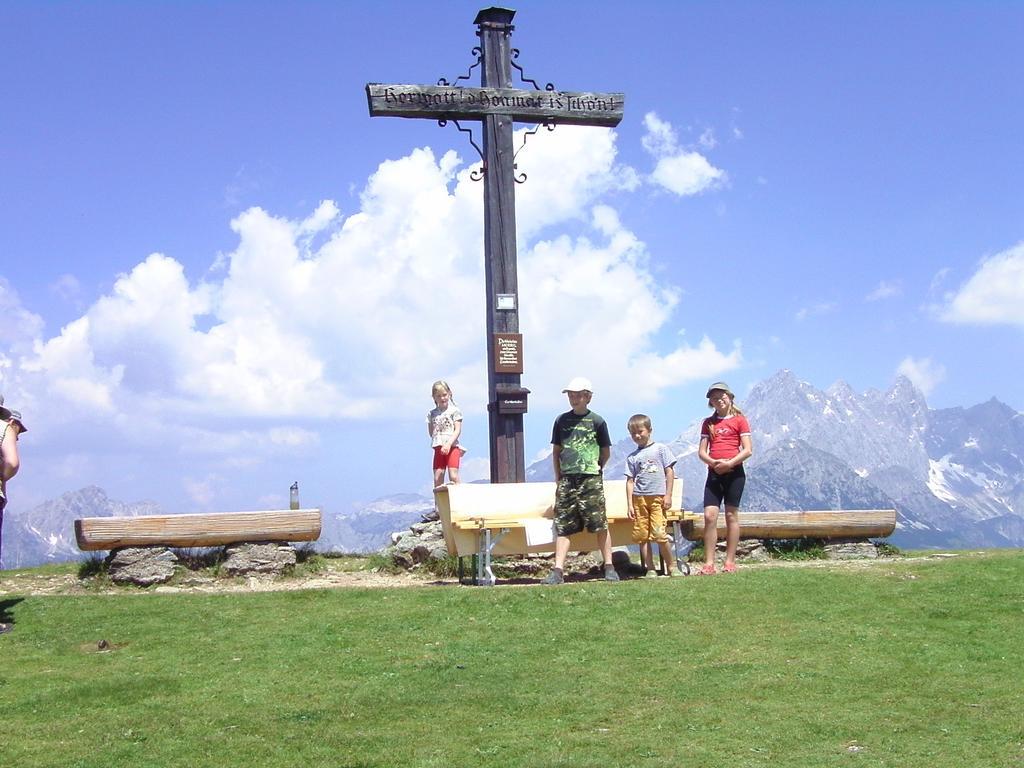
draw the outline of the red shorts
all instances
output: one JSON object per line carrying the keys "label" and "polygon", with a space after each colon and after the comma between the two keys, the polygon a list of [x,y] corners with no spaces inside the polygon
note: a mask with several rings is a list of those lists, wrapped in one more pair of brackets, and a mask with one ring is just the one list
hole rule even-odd
{"label": "red shorts", "polygon": [[462,448],[457,445],[452,447],[448,454],[443,454],[440,446],[434,447],[433,470],[449,469],[457,469],[460,465],[461,456],[464,452]]}

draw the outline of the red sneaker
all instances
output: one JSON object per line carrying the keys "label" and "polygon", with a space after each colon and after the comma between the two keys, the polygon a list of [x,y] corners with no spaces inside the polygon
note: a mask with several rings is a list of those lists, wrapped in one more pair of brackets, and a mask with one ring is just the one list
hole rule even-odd
{"label": "red sneaker", "polygon": [[717,571],[713,564],[705,564],[697,573],[697,575],[704,576],[715,575]]}
{"label": "red sneaker", "polygon": [[734,573],[737,571],[737,567],[734,562],[724,563],[723,570],[726,573]]}

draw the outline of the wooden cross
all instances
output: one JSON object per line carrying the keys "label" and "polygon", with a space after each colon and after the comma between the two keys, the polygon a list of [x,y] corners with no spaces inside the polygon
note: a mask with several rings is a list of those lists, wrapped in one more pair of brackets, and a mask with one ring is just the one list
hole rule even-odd
{"label": "wooden cross", "polygon": [[479,11],[476,20],[481,67],[481,88],[462,87],[446,84],[436,86],[370,83],[365,87],[371,116],[437,119],[442,125],[448,120],[481,120],[483,127],[484,228],[488,366],[490,461],[492,483],[525,481],[523,422],[529,390],[522,388],[523,358],[522,336],[519,332],[515,219],[513,121],[546,125],[567,124],[614,127],[622,120],[625,96],[621,93],[587,93],[546,90],[524,90],[511,88],[512,51],[510,44],[515,10],[493,7]]}

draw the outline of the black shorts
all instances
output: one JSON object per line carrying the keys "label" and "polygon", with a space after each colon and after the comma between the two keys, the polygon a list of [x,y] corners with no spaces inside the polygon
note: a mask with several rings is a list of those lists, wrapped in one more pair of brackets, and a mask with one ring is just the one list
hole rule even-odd
{"label": "black shorts", "polygon": [[742,464],[728,473],[721,475],[716,474],[709,468],[704,491],[704,506],[720,507],[724,499],[726,506],[739,508],[745,484],[745,474]]}

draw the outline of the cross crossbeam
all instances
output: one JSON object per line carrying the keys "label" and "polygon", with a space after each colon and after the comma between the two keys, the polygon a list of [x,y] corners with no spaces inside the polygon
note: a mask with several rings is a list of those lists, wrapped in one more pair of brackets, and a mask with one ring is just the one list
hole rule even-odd
{"label": "cross crossbeam", "polygon": [[504,115],[515,121],[529,123],[543,123],[552,121],[558,124],[614,127],[622,120],[625,96],[621,93],[598,93],[526,90],[507,88],[483,88],[370,83],[366,87],[370,115],[434,119],[481,119],[487,115]]}

